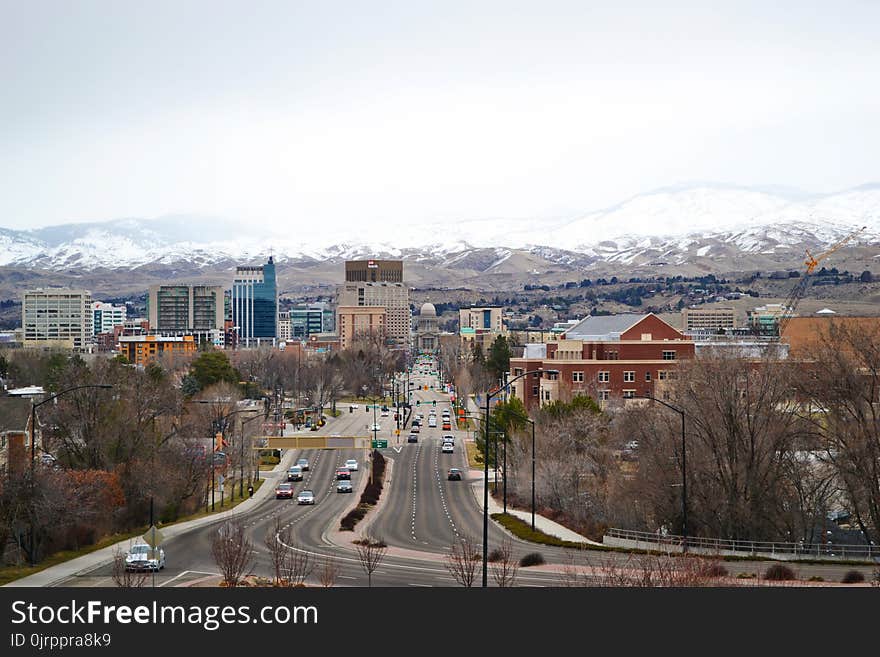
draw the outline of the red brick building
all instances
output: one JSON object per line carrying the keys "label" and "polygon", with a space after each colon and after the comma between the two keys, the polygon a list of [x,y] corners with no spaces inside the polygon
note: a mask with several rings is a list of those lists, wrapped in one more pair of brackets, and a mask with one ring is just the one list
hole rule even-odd
{"label": "red brick building", "polygon": [[555,370],[559,373],[532,374],[512,384],[513,394],[523,400],[527,406],[559,400],[567,400],[579,393],[589,395],[598,401],[644,395],[664,398],[664,383],[674,378],[679,360],[694,358],[694,342],[655,315],[622,314],[618,315],[588,317],[564,333],[560,340],[543,344],[526,345],[523,358],[511,358],[509,378],[537,369]]}

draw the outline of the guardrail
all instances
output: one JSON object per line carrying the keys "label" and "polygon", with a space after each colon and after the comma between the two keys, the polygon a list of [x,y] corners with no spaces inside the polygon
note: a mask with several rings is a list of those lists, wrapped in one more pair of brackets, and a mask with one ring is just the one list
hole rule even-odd
{"label": "guardrail", "polygon": [[[880,560],[880,546],[869,544],[856,544],[789,542],[748,541],[696,537],[688,536],[687,541],[688,550],[712,554],[751,555],[793,559],[816,559],[834,561],[859,560]],[[665,551],[682,551],[684,537],[677,535],[666,535],[655,532],[648,532],[611,528],[605,532],[605,539],[614,539],[640,544],[635,547]],[[617,541],[603,540],[604,543],[622,545]]]}

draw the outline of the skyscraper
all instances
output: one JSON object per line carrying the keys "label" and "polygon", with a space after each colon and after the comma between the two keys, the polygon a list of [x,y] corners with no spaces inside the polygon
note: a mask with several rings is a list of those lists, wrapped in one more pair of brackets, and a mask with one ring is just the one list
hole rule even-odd
{"label": "skyscraper", "polygon": [[[410,344],[412,318],[411,317],[409,288],[404,281],[402,261],[364,260],[360,261],[346,261],[345,266],[346,282],[337,288],[337,307],[383,307],[387,310],[384,332],[389,346],[398,349],[408,349]],[[342,336],[342,328],[337,324],[337,332]]]}
{"label": "skyscraper", "polygon": [[237,328],[239,346],[249,347],[258,345],[263,342],[275,343],[278,336],[277,324],[278,320],[278,303],[275,264],[271,255],[266,265],[258,266],[237,266],[231,294],[231,309],[233,326]]}
{"label": "skyscraper", "polygon": [[202,332],[223,329],[224,313],[224,290],[222,286],[214,286],[183,284],[158,284],[150,286],[147,305],[149,323],[152,330],[170,334],[178,332]]}

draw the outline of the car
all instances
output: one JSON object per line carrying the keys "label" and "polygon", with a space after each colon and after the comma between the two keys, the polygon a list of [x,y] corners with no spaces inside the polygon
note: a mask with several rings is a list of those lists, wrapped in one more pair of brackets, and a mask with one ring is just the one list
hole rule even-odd
{"label": "car", "polygon": [[423,413],[418,413],[416,416],[416,420],[420,421],[419,422],[424,419],[424,417]]}
{"label": "car", "polygon": [[309,461],[305,458],[301,458],[297,460],[296,465],[300,466],[302,470],[303,471],[309,471]]}
{"label": "car", "polygon": [[353,493],[353,488],[352,484],[350,480],[338,480],[336,489],[338,493]]}
{"label": "car", "polygon": [[336,473],[336,480],[349,479],[350,481],[351,475],[351,471],[346,468],[337,468]]}
{"label": "car", "polygon": [[448,421],[444,421],[442,424],[442,430],[447,431],[451,431],[451,423]]}
{"label": "car", "polygon": [[387,409],[380,411],[380,416],[383,417],[388,417],[389,415],[389,410]]}
{"label": "car", "polygon": [[309,490],[304,490],[299,493],[297,498],[298,504],[302,505],[307,504],[315,504],[315,499],[313,491]]}
{"label": "car", "polygon": [[411,427],[411,432],[414,433],[420,433],[420,425],[416,424]]}
{"label": "car", "polygon": [[303,474],[302,467],[298,465],[295,465],[288,469],[287,476],[287,481],[303,481]]}
{"label": "car", "polygon": [[432,428],[436,428],[437,424],[436,418],[432,416],[432,417],[429,418],[428,426]]}
{"label": "car", "polygon": [[448,443],[443,443],[441,447],[441,453],[452,453],[454,452],[454,448],[453,444],[446,442]]}
{"label": "car", "polygon": [[165,568],[166,560],[164,549],[160,547],[154,549],[144,542],[136,542],[130,549],[125,558],[125,571],[157,571]]}
{"label": "car", "polygon": [[458,481],[462,480],[462,471],[457,468],[449,468],[447,478],[449,481],[458,480]]}
{"label": "car", "polygon": [[417,443],[418,441],[418,436],[414,433],[410,433],[408,436],[407,442],[410,443]]}
{"label": "car", "polygon": [[369,426],[369,431],[381,431],[381,427],[379,423],[375,423]]}
{"label": "car", "polygon": [[276,499],[289,499],[293,498],[294,492],[293,486],[288,483],[279,483],[276,487],[275,491],[275,495]]}
{"label": "car", "polygon": [[358,410],[359,408],[359,404],[355,403],[351,403],[353,404],[350,404],[350,409],[354,410]]}
{"label": "car", "polygon": [[454,444],[454,436],[451,434],[444,434],[442,437],[442,442],[448,442],[452,444]]}

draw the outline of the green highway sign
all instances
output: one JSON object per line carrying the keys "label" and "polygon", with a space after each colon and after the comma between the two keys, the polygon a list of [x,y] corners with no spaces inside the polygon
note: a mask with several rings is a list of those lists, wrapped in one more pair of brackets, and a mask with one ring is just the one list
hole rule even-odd
{"label": "green highway sign", "polygon": [[371,448],[376,449],[380,449],[387,448],[388,444],[388,440],[372,440],[371,443]]}

